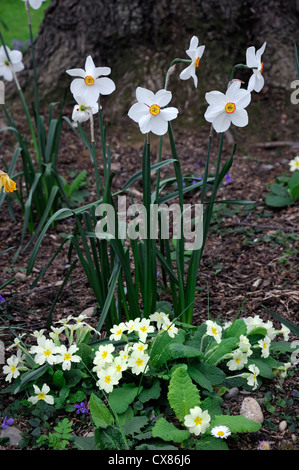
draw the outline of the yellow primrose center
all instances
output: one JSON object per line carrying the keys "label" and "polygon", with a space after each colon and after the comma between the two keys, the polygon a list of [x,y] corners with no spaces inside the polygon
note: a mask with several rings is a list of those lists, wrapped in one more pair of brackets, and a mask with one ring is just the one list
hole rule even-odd
{"label": "yellow primrose center", "polygon": [[106,352],[108,351],[104,351],[101,356],[103,360],[104,359],[106,358],[108,353]]}
{"label": "yellow primrose center", "polygon": [[142,344],[137,348],[137,349],[141,351],[143,351],[144,347]]}
{"label": "yellow primrose center", "polygon": [[105,376],[105,383],[108,383],[108,385],[111,381],[111,376]]}
{"label": "yellow primrose center", "polygon": [[197,57],[194,62],[194,65],[197,69],[199,66],[200,58],[198,57]]}
{"label": "yellow primrose center", "polygon": [[147,330],[146,326],[144,326],[139,329],[141,330],[144,334]]}
{"label": "yellow primrose center", "polygon": [[71,354],[70,353],[66,353],[64,356],[64,360],[71,360]]}
{"label": "yellow primrose center", "polygon": [[216,335],[218,334],[217,329],[212,327],[212,332],[215,336]]}
{"label": "yellow primrose center", "polygon": [[120,329],[116,331],[117,336],[118,335],[121,335],[122,334],[122,330]]}
{"label": "yellow primrose center", "polygon": [[152,115],[155,116],[159,114],[161,109],[160,106],[159,106],[155,104],[151,105],[149,110]]}
{"label": "yellow primrose center", "polygon": [[86,76],[84,80],[85,84],[89,86],[93,85],[95,80],[94,79],[92,76]]}
{"label": "yellow primrose center", "polygon": [[14,373],[16,369],[15,365],[12,365],[10,369],[11,372]]}
{"label": "yellow primrose center", "polygon": [[241,361],[241,358],[239,357],[235,359],[235,361],[238,365]]}
{"label": "yellow primrose center", "polygon": [[229,102],[225,105],[225,111],[230,114],[234,112],[236,110],[236,106],[235,103]]}
{"label": "yellow primrose center", "polygon": [[39,394],[38,392],[37,398],[40,400],[44,400],[45,398],[45,393],[41,392]]}
{"label": "yellow primrose center", "polygon": [[299,167],[299,161],[295,161],[297,162],[294,162],[294,166],[297,167]]}
{"label": "yellow primrose center", "polygon": [[202,418],[198,417],[197,416],[194,420],[195,425],[197,426],[202,424]]}
{"label": "yellow primrose center", "polygon": [[138,358],[136,362],[135,362],[138,367],[142,366],[143,364],[143,360],[139,358]]}
{"label": "yellow primrose center", "polygon": [[121,372],[121,366],[119,365],[116,366],[116,371],[119,372]]}
{"label": "yellow primrose center", "polygon": [[48,349],[44,351],[44,356],[49,357],[51,355],[51,351]]}

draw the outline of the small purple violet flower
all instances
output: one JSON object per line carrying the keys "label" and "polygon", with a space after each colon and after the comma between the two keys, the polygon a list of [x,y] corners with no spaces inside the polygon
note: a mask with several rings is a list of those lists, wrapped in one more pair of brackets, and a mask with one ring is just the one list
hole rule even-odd
{"label": "small purple violet flower", "polygon": [[9,430],[9,425],[13,423],[14,421],[14,419],[12,418],[8,418],[8,420],[6,415],[4,419],[4,420],[1,426],[2,428],[7,430],[8,428]]}
{"label": "small purple violet flower", "polygon": [[76,404],[73,406],[77,409],[76,413],[78,414],[83,413],[87,413],[88,411],[86,407],[85,408],[85,403],[83,402],[79,403],[81,404]]}
{"label": "small purple violet flower", "polygon": [[2,297],[0,293],[0,303],[5,302],[5,298]]}

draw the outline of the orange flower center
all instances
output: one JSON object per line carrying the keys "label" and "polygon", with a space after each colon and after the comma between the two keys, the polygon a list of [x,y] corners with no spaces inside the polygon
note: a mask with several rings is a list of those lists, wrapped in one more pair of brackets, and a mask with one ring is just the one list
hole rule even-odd
{"label": "orange flower center", "polygon": [[199,66],[200,58],[198,57],[197,57],[194,62],[194,65],[197,69]]}
{"label": "orange flower center", "polygon": [[234,112],[236,109],[236,105],[234,103],[230,102],[228,102],[225,106],[225,111],[230,114]]}
{"label": "orange flower center", "polygon": [[95,80],[94,79],[92,76],[86,76],[84,80],[85,84],[89,86],[93,85]]}
{"label": "orange flower center", "polygon": [[261,64],[260,73],[262,74],[263,73],[264,63],[263,61]]}
{"label": "orange flower center", "polygon": [[149,109],[150,113],[154,116],[158,115],[160,112],[160,106],[159,106],[155,104],[153,104]]}

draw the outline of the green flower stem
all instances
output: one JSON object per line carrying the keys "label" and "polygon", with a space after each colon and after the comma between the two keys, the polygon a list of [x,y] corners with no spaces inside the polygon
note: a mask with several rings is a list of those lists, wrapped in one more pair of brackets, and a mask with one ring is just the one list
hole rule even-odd
{"label": "green flower stem", "polygon": [[235,72],[235,70],[239,68],[242,69],[257,69],[257,67],[248,67],[247,65],[243,64],[237,64],[233,67],[230,77],[230,81],[233,80]]}

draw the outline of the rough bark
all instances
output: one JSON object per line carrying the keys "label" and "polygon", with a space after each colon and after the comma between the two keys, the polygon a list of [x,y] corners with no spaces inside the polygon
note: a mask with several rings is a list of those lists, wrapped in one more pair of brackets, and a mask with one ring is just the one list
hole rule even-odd
{"label": "rough bark", "polygon": [[[90,53],[98,66],[111,66],[112,72],[111,77],[117,85],[117,98],[123,111],[131,104],[136,86],[146,86],[155,89],[161,87],[164,73],[173,57],[187,58],[185,53],[192,35],[198,36],[201,44],[205,44],[206,48],[199,72],[199,80],[203,93],[215,87],[224,91],[231,68],[236,63],[245,62],[245,51],[248,46],[253,45],[258,48],[267,40],[267,47],[264,56],[264,71],[267,87],[281,87],[290,91],[290,82],[297,78],[295,68],[293,43],[298,37],[299,1],[287,2],[282,0],[101,0],[53,0],[48,9],[35,44],[41,96],[56,100],[61,98],[65,90],[69,89],[70,78],[64,71],[69,68],[84,67],[85,59]],[[27,71],[22,73],[21,83],[28,88],[30,84],[30,54],[25,58]],[[187,100],[192,100],[191,92],[192,84],[188,82],[187,87]],[[176,82],[178,89],[182,84]]]}

